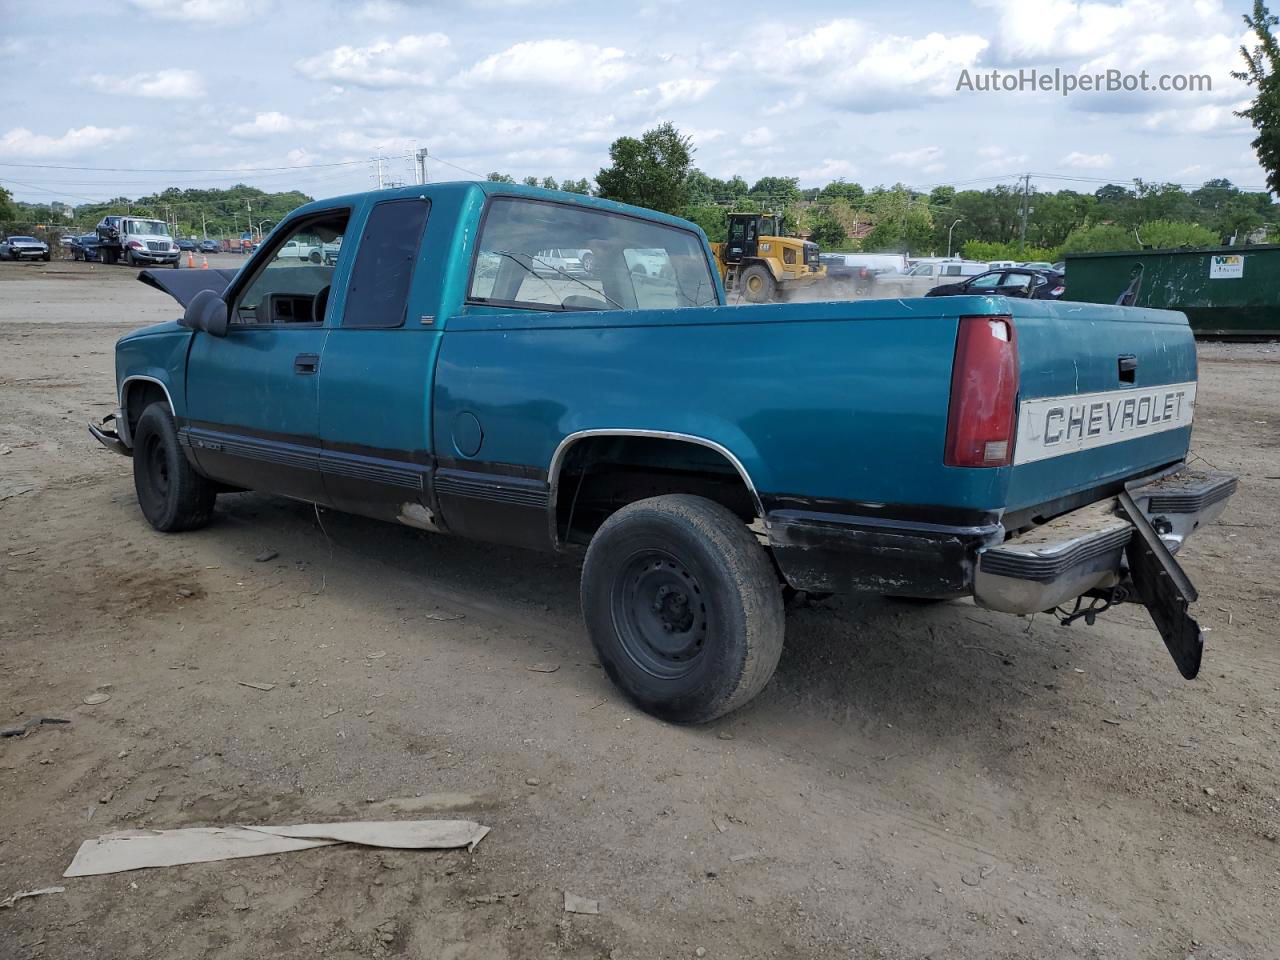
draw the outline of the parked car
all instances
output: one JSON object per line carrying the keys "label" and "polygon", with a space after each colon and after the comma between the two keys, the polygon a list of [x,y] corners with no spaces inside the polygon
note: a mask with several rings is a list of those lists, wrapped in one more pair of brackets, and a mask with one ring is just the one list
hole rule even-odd
{"label": "parked car", "polygon": [[71,252],[74,261],[96,262],[100,259],[99,253],[98,239],[96,233],[72,237]]}
{"label": "parked car", "polygon": [[189,252],[194,252],[198,246],[193,239],[185,238],[179,238],[174,241],[180,251]]}
{"label": "parked car", "polygon": [[997,270],[1009,268],[1013,268],[1019,266],[1017,262],[1010,260],[996,260],[987,263],[987,268],[991,270]]}
{"label": "parked car", "polygon": [[1017,264],[1017,266],[1028,269],[1043,270],[1055,270],[1054,264],[1043,261],[1030,261]]}
{"label": "parked car", "polygon": [[323,244],[314,238],[309,237],[293,238],[277,249],[276,257],[281,259],[296,260],[320,264],[323,259]]}
{"label": "parked car", "polygon": [[205,253],[216,253],[220,251],[218,242],[209,238],[205,238],[198,243],[198,252]]}
{"label": "parked car", "polygon": [[[1189,534],[1224,510],[1236,478],[1186,466],[1197,389],[1195,343],[1183,314],[1085,303],[1062,307],[1002,295],[728,306],[705,234],[686,220],[597,198],[489,182],[429,184],[307,204],[288,216],[242,270],[142,271],[140,280],[171,293],[184,307],[183,318],[130,333],[116,344],[117,413],[89,429],[108,448],[130,456],[141,515],[159,532],[204,527],[225,490],[274,493],[441,534],[549,551],[584,548],[580,601],[597,658],[608,675],[639,707],[675,722],[705,722],[746,703],[766,685],[782,653],[785,587],[811,592],[866,591],[932,599],[968,597],[989,610],[1087,619],[1124,600],[1145,604],[1183,676],[1198,672],[1204,636],[1187,611],[1195,591],[1172,555]],[[589,248],[595,253],[594,277],[547,282],[530,265],[539,251]],[[276,256],[293,239],[347,236],[344,270]],[[637,276],[627,257],[637,251],[664,250],[672,277]]]}
{"label": "parked car", "polygon": [[1061,298],[1065,292],[1064,276],[1054,271],[1020,268],[991,271],[962,282],[942,285],[931,290],[925,295],[930,297],[984,295],[996,295],[1021,298],[1056,300]]}
{"label": "parked car", "polygon": [[49,246],[35,237],[21,235],[10,237],[0,242],[0,259],[15,261],[24,260],[36,260],[51,261],[51,255]]}
{"label": "parked car", "polygon": [[960,279],[977,275],[986,270],[986,263],[954,259],[929,259],[919,261],[909,268],[905,274],[889,273],[876,275],[873,294],[877,297],[912,297],[923,296],[940,284],[956,282]]}

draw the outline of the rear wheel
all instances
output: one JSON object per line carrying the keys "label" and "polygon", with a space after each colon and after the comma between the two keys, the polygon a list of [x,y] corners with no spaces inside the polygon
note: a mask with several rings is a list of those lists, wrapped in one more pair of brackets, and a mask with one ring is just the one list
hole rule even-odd
{"label": "rear wheel", "polygon": [[768,555],[740,518],[720,504],[692,495],[666,495],[629,504],[610,517],[592,539],[584,562],[581,597],[586,625],[600,662],[614,683],[642,709],[667,721],[696,724],[717,718],[746,703],[764,688],[776,668],[784,640],[784,608],[775,572]]}
{"label": "rear wheel", "polygon": [[152,527],[162,532],[175,532],[196,529],[207,524],[212,514],[217,491],[213,483],[194,471],[180,447],[172,416],[164,404],[156,402],[145,408],[134,430],[133,467],[136,492],[141,510]]}
{"label": "rear wheel", "polygon": [[742,294],[751,303],[765,303],[774,301],[776,297],[776,284],[772,275],[767,268],[760,264],[754,264],[741,273],[738,279],[739,288]]}

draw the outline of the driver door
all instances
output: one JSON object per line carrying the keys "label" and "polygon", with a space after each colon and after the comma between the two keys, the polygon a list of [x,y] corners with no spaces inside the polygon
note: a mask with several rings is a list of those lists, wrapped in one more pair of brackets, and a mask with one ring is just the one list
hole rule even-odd
{"label": "driver door", "polygon": [[242,277],[227,291],[229,326],[225,338],[195,333],[187,364],[187,421],[183,431],[203,472],[230,485],[317,502],[324,501],[319,464],[318,380],[324,344],[328,334],[327,309],[335,266],[302,261],[284,251],[332,241],[344,233],[350,211],[341,209],[299,221],[251,261]]}

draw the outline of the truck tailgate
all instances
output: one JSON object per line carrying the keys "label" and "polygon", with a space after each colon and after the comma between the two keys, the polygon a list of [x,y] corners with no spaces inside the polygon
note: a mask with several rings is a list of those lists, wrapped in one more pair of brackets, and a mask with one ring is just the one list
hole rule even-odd
{"label": "truck tailgate", "polygon": [[1194,339],[1185,317],[1176,312],[1061,302],[1011,301],[1020,361],[1018,424],[1005,508],[1009,513],[1043,505],[1152,471],[1183,459],[1188,449],[1195,401],[1197,368]]}

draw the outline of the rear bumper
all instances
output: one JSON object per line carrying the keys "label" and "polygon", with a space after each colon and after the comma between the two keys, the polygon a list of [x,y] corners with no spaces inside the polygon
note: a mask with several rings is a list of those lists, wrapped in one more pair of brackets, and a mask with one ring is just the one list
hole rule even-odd
{"label": "rear bumper", "polygon": [[[982,607],[1009,613],[1028,614],[1052,609],[1095,589],[1105,589],[1119,584],[1126,575],[1125,553],[1136,527],[1117,509],[1117,500],[1111,498],[1063,515],[1028,532],[981,551],[976,566],[973,587],[974,600]],[[1239,483],[1235,477],[1226,473],[1194,471],[1185,468],[1153,481],[1132,486],[1128,492],[1170,552],[1175,554],[1190,533],[1220,515]]]}

